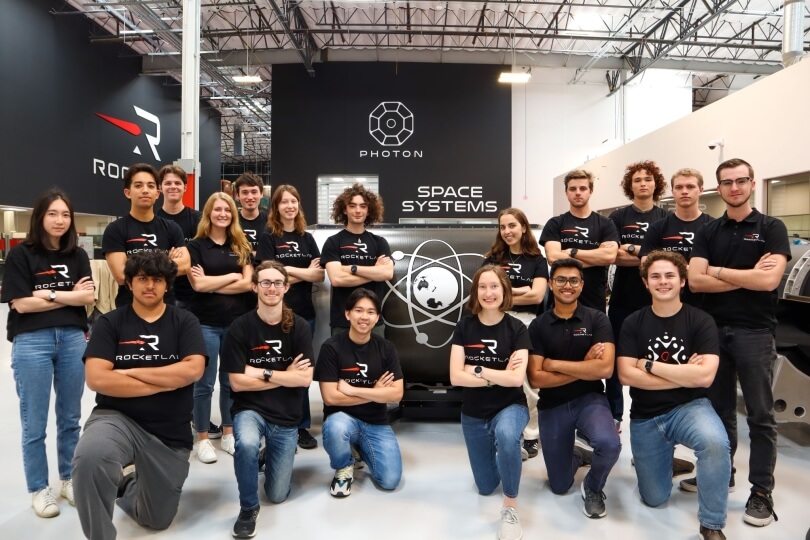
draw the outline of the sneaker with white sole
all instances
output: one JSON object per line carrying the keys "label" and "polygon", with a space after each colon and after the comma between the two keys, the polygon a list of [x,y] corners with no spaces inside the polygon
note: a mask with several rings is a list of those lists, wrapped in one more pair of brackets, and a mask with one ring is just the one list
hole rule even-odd
{"label": "sneaker with white sole", "polygon": [[220,445],[221,449],[231,455],[233,455],[235,451],[235,438],[233,434],[223,434],[221,438]]}
{"label": "sneaker with white sole", "polygon": [[504,506],[501,510],[501,525],[499,531],[499,540],[521,540],[523,531],[515,508],[514,507]]}
{"label": "sneaker with white sole", "polygon": [[[688,492],[697,493],[698,489],[697,481],[696,477],[686,479],[679,481],[679,488],[684,491]],[[729,493],[735,492],[735,480],[733,476],[731,476],[729,482]]]}
{"label": "sneaker with white sole", "polygon": [[348,497],[351,493],[351,488],[353,481],[354,465],[349,465],[349,466],[336,470],[330,486],[330,494],[335,497],[340,498]]}
{"label": "sneaker with white sole", "polygon": [[351,449],[352,456],[354,460],[354,464],[353,465],[354,469],[361,469],[364,467],[364,463],[358,449],[352,444]]}
{"label": "sneaker with white sole", "polygon": [[209,464],[217,461],[217,456],[213,445],[209,439],[201,439],[194,445],[196,454],[199,460],[203,463]]}
{"label": "sneaker with white sole", "polygon": [[252,509],[241,509],[237,519],[233,527],[232,536],[235,538],[253,538],[256,534],[256,528],[260,507],[261,506],[257,506]]}
{"label": "sneaker with white sole", "polygon": [[70,505],[75,507],[75,503],[74,494],[73,484],[71,479],[62,480],[60,493],[61,497],[65,499]]}
{"label": "sneaker with white sole", "polygon": [[597,492],[591,490],[587,484],[587,475],[581,485],[581,492],[584,503],[583,510],[586,516],[593,519],[604,517],[606,514],[606,507],[604,502],[606,497],[603,491]]}
{"label": "sneaker with white sole", "polygon": [[60,514],[60,510],[52,491],[50,487],[46,487],[34,493],[32,497],[32,506],[37,516],[44,518],[49,518],[54,517]]}
{"label": "sneaker with white sole", "polygon": [[746,508],[743,517],[743,521],[750,525],[761,527],[766,526],[778,519],[773,508],[773,500],[771,496],[757,492],[751,494],[746,504]]}

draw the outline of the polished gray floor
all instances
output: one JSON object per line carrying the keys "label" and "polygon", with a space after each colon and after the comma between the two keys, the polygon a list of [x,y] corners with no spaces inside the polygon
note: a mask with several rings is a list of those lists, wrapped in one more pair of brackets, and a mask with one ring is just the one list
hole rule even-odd
{"label": "polished gray floor", "polygon": [[[391,494],[378,490],[362,471],[357,472],[352,496],[340,501],[329,496],[328,485],[332,475],[324,449],[300,450],[296,458],[291,498],[278,506],[263,500],[257,538],[387,540],[441,539],[496,540],[501,494],[482,497],[475,493],[459,424],[401,421],[394,425],[402,450],[405,470],[401,486]],[[526,539],[619,539],[623,540],[697,538],[696,495],[673,490],[672,499],[661,508],[648,508],[640,502],[630,458],[629,431],[622,432],[623,451],[606,487],[608,517],[592,521],[583,515],[578,487],[585,470],[580,470],[574,490],[564,496],[554,496],[548,487],[542,456],[525,462],[519,501],[519,512]],[[780,425],[775,506],[781,520],[761,530],[743,524],[742,514],[748,494],[747,473],[748,445],[746,424],[741,416],[736,493],[730,494],[727,533],[728,539],[803,539],[810,523],[808,487],[810,483],[810,428],[803,424]],[[0,451],[0,539],[82,539],[76,510],[60,500],[62,515],[52,519],[37,518],[31,509],[22,471],[19,412],[10,365],[10,343],[0,344],[0,429],[4,435]],[[177,518],[169,529],[158,534],[136,525],[118,510],[114,519],[121,539],[150,537],[212,539],[227,539],[239,508],[231,457],[219,451],[219,462],[207,466],[193,458]],[[51,469],[51,486],[59,485],[55,467],[55,430],[52,418],[47,440]],[[320,441],[321,401],[316,388],[312,388],[313,432]],[[91,412],[94,396],[88,389],[83,400],[84,418]],[[0,320],[6,319],[5,305],[0,310]]]}

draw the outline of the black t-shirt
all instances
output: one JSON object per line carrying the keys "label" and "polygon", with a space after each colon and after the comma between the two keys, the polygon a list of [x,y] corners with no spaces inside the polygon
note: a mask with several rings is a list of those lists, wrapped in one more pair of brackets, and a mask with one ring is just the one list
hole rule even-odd
{"label": "black t-shirt", "polygon": [[[510,356],[517,350],[531,348],[526,327],[522,322],[505,313],[503,318],[497,324],[489,326],[482,323],[477,315],[466,316],[457,323],[451,344],[462,346],[464,350],[464,364],[480,366],[496,370],[506,370]],[[502,410],[510,405],[527,403],[522,387],[505,387],[494,385],[490,387],[463,388],[462,414],[481,419],[492,419]]]}
{"label": "black t-shirt", "polygon": [[[624,356],[638,359],[643,358],[657,362],[672,364],[687,364],[692,354],[719,354],[718,333],[713,319],[707,313],[684,303],[681,309],[676,315],[668,317],[659,317],[653,312],[651,307],[646,307],[630,315],[623,326],[617,348],[617,356]],[[632,419],[649,419],[667,413],[675,407],[707,395],[707,388],[679,388],[664,390],[647,390],[630,387],[632,402],[630,413]]]}
{"label": "black t-shirt", "polygon": [[252,219],[248,219],[242,216],[241,212],[239,212],[239,223],[246,235],[248,240],[251,244],[253,253],[257,251],[259,244],[259,238],[262,232],[267,226],[267,221],[268,217],[266,211],[260,209],[258,217]]}
{"label": "black t-shirt", "polygon": [[[96,321],[83,359],[97,358],[113,362],[113,369],[150,368],[174,364],[191,355],[208,356],[199,322],[191,313],[167,304],[164,314],[151,324],[136,315],[130,304],[105,314]],[[193,383],[172,391],[157,393],[149,396],[126,398],[112,397],[97,392],[95,409],[109,409],[118,411],[132,419],[145,430],[158,438],[167,446],[192,449],[192,436],[189,426],[192,418],[193,396]]]}
{"label": "black t-shirt", "polygon": [[[613,212],[610,216],[618,232],[620,245],[629,244],[642,245],[649,227],[667,216],[669,212],[655,205],[650,211],[642,212],[632,204]],[[617,265],[610,297],[610,305],[622,307],[635,310],[651,303],[651,298],[641,279],[638,266],[626,267]]]}
{"label": "black t-shirt", "polygon": [[[198,225],[201,219],[201,212],[184,206],[182,210],[176,214],[171,214],[160,208],[155,211],[158,216],[173,222],[180,226],[183,233],[186,244],[196,235]],[[181,275],[176,277],[173,286],[174,293],[177,299],[187,303],[191,302],[195,294],[187,276]]]}
{"label": "black t-shirt", "polygon": [[[328,263],[336,261],[342,265],[375,266],[378,257],[382,255],[391,256],[391,250],[386,239],[367,231],[359,235],[351,233],[344,229],[327,239],[323,247],[321,258],[321,265],[325,268]],[[377,294],[382,302],[387,290],[387,283],[371,281],[357,287],[331,287],[330,326],[349,328],[349,323],[345,317],[345,308],[348,297],[354,290],[361,287],[371,290]],[[381,316],[376,326],[384,324]]]}
{"label": "black t-shirt", "polygon": [[[530,324],[528,331],[531,342],[531,353],[537,355],[555,360],[582,361],[592,346],[597,343],[615,343],[610,322],[605,313],[579,304],[571,318],[563,320],[555,314],[553,310],[548,310]],[[600,380],[591,381],[576,380],[558,387],[539,389],[538,410],[546,410],[559,406],[588,393],[603,393],[605,384]]]}
{"label": "black t-shirt", "polygon": [[[644,239],[639,255],[644,257],[654,250],[674,251],[681,254],[688,262],[691,257],[696,231],[714,219],[707,214],[703,213],[691,221],[683,221],[674,214],[669,214],[663,219],[651,224]],[[705,293],[692,293],[687,284],[682,288],[681,297],[682,301],[696,307],[701,307]]]}
{"label": "black t-shirt", "polygon": [[[360,345],[351,341],[348,331],[327,339],[322,345],[314,372],[314,379],[321,382],[337,382],[342,379],[352,386],[370,388],[374,386],[381,375],[387,371],[394,374],[394,380],[401,380],[403,376],[396,349],[393,343],[379,336],[372,334],[369,342]],[[388,424],[386,403],[369,402],[364,404],[352,406],[332,406],[324,405],[324,420],[332,413],[342,412],[369,424]]]}
{"label": "black t-shirt", "polygon": [[[135,253],[143,251],[162,251],[167,254],[172,248],[186,246],[182,230],[176,223],[157,216],[148,222],[142,222],[128,214],[106,226],[102,239],[102,250],[104,254],[119,252],[125,253],[127,257]],[[117,308],[132,303],[132,295],[128,286],[122,284],[119,288],[115,303]],[[165,302],[170,304],[174,302],[174,292],[171,288],[166,295]]]}
{"label": "black t-shirt", "polygon": [[[284,232],[282,236],[274,236],[268,229],[261,235],[256,256],[257,262],[262,262],[268,260],[276,260],[284,265],[299,268],[308,268],[313,259],[320,257],[320,251],[312,235],[306,231],[303,235],[292,232]],[[292,285],[284,298],[284,302],[298,315],[307,320],[315,319],[315,311],[312,299],[312,282],[301,281]]]}
{"label": "black t-shirt", "polygon": [[[512,287],[514,288],[527,286],[531,288],[534,278],[541,278],[548,279],[548,265],[546,259],[542,256],[515,255],[507,254],[507,261],[495,262],[491,257],[486,259],[482,265],[493,264],[499,265],[506,273]],[[512,310],[518,312],[525,312],[537,314],[542,311],[543,298],[537,305],[513,305]]]}
{"label": "black t-shirt", "polygon": [[[255,293],[249,292],[234,294],[225,294],[213,292],[196,294],[191,305],[191,311],[198,317],[201,324],[209,326],[227,326],[234,320],[256,306],[256,298]],[[232,251],[230,244],[220,245],[209,238],[191,240],[187,246],[190,254],[192,266],[201,265],[207,276],[218,276],[233,273],[242,273],[242,267],[239,263],[237,254]]]}
{"label": "black t-shirt", "polygon": [[[92,276],[88,256],[84,250],[77,248],[72,255],[63,255],[50,250],[43,251],[21,243],[11,249],[6,260],[0,302],[6,303],[19,298],[31,297],[34,290],[71,291],[80,278]],[[84,306],[65,306],[58,309],[42,312],[20,313],[10,307],[7,324],[7,340],[12,341],[16,334],[54,327],[75,326],[86,331],[88,327],[86,310]]]}
{"label": "black t-shirt", "polygon": [[[594,212],[584,219],[573,216],[569,211],[561,215],[551,218],[542,230],[541,237],[538,242],[543,245],[549,241],[560,242],[562,249],[576,248],[580,250],[591,250],[599,248],[602,243],[610,241],[619,242],[619,237],[615,226],[611,220]],[[579,302],[584,305],[604,312],[606,308],[606,296],[607,266],[596,266],[583,269],[585,284]]]}
{"label": "black t-shirt", "polygon": [[[222,369],[229,373],[244,373],[245,365],[277,371],[285,371],[292,361],[300,354],[314,362],[311,333],[308,323],[299,316],[295,315],[293,328],[290,333],[284,333],[280,324],[271,326],[262,321],[255,310],[241,316],[231,324],[221,351],[221,361]],[[247,410],[258,412],[268,423],[286,427],[298,427],[302,418],[301,404],[305,388],[278,387],[273,389],[261,391],[230,391],[233,402],[231,412],[234,416],[239,412]]]}
{"label": "black t-shirt", "polygon": [[[740,222],[729,219],[726,213],[697,231],[692,256],[707,259],[710,266],[738,269],[752,269],[765,253],[782,254],[791,259],[790,246],[785,225],[781,220],[762,214],[755,209]],[[705,294],[703,308],[714,317],[718,326],[730,326],[753,329],[768,329],[774,332],[776,325],[777,290],[767,291],[756,291],[745,289],[738,289],[726,292]]]}

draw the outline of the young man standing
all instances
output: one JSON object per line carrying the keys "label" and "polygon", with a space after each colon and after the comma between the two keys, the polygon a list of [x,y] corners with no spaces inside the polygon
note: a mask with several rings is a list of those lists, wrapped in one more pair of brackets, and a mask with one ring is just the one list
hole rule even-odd
{"label": "young man standing", "polygon": [[[720,365],[710,392],[712,402],[726,429],[731,447],[732,465],[737,446],[736,408],[738,379],[746,406],[751,446],[749,464],[749,481],[752,486],[743,519],[747,524],[765,527],[777,518],[773,508],[774,469],[777,455],[776,442],[777,437],[772,388],[773,371],[776,358],[775,341],[777,289],[791,253],[785,225],[778,219],[762,214],[749,204],[755,185],[753,167],[742,159],[731,159],[720,164],[716,171],[718,190],[727,207],[725,214],[698,230],[688,270],[689,286],[693,291],[706,293],[703,308],[714,317],[720,335]],[[689,481],[680,483],[687,490]],[[695,489],[704,489],[695,482]]]}
{"label": "young man standing", "polygon": [[132,292],[132,302],[102,316],[96,323],[85,353],[85,374],[88,387],[97,392],[96,407],[86,422],[73,459],[74,496],[84,535],[91,540],[116,538],[116,531],[112,520],[115,503],[141,525],[156,530],[168,529],[177,512],[181,491],[189,470],[189,457],[192,446],[191,421],[193,383],[202,376],[206,360],[206,349],[199,323],[189,312],[164,303],[164,297],[176,274],[177,266],[161,251],[141,251],[127,258],[124,270],[126,285]]}
{"label": "young man standing", "polygon": [[564,180],[566,196],[569,202],[570,208],[568,212],[550,219],[542,230],[539,242],[544,246],[547,260],[551,264],[559,259],[572,258],[581,262],[584,269],[585,284],[581,294],[581,302],[584,306],[606,312],[606,295],[607,267],[615,262],[618,249],[619,237],[613,222],[590,209],[589,200],[593,191],[593,175],[589,171],[576,170],[568,173]]}
{"label": "young man standing", "polygon": [[[608,314],[616,340],[620,334],[622,325],[626,317],[635,311],[650,304],[649,295],[645,289],[638,271],[640,260],[640,248],[649,226],[665,217],[668,213],[656,205],[666,190],[666,180],[654,161],[640,161],[627,166],[621,184],[624,193],[633,203],[613,212],[610,216],[618,232],[620,238],[616,261],[616,269],[610,299]],[[614,369],[613,375],[606,381],[606,394],[618,432],[620,433],[624,410],[623,388],[618,378],[618,371]]]}
{"label": "young man standing", "polygon": [[402,472],[402,461],[399,446],[387,417],[387,404],[399,402],[404,394],[404,380],[394,344],[371,332],[380,316],[380,300],[371,290],[359,288],[352,291],[345,304],[344,316],[350,323],[349,330],[333,336],[322,345],[313,376],[319,383],[324,405],[323,444],[335,473],[329,492],[337,498],[350,496],[353,482],[353,469],[363,462],[368,464],[372,478],[381,489],[392,490],[398,486]]}
{"label": "young man standing", "polygon": [[[619,457],[621,445],[604,392],[603,379],[610,376],[614,367],[614,342],[609,320],[603,312],[582,305],[577,301],[584,288],[582,263],[571,258],[556,260],[551,266],[549,283],[555,300],[554,307],[536,318],[529,326],[529,335],[532,343],[527,374],[531,386],[539,389],[539,412],[540,440],[552,493],[565,494],[573,484],[575,471],[582,466],[591,465],[591,470],[582,482],[581,489],[585,515],[591,518],[600,518],[606,515],[604,488],[609,474]],[[573,445],[576,429],[589,439],[594,452]]]}
{"label": "young man standing", "polygon": [[626,319],[618,344],[618,369],[622,382],[630,387],[631,405],[631,442],[640,495],[645,504],[656,508],[668,500],[672,490],[672,473],[670,467],[675,445],[682,444],[695,451],[700,485],[698,515],[701,540],[725,540],[723,530],[727,516],[728,483],[731,471],[728,437],[721,421],[705,396],[717,370],[719,349],[716,325],[708,314],[681,301],[680,292],[685,283],[687,268],[685,259],[678,253],[653,250],[641,265],[641,274],[652,299],[652,305],[633,313]]}
{"label": "young man standing", "polygon": [[250,538],[254,536],[259,512],[258,477],[260,445],[265,440],[264,491],[270,501],[277,505],[287,499],[291,489],[290,483],[302,412],[300,406],[304,390],[312,381],[312,338],[308,322],[284,305],[284,297],[289,288],[289,278],[283,265],[275,261],[266,261],[259,265],[253,275],[253,291],[258,294],[258,309],[241,316],[230,325],[221,354],[223,367],[228,373],[232,390],[235,444],[234,465],[240,500],[240,512],[233,529],[233,537]]}
{"label": "young man standing", "polygon": [[[383,215],[383,203],[379,196],[368,190],[361,183],[356,183],[338,196],[333,205],[332,217],[335,223],[345,225],[344,229],[327,239],[323,247],[320,261],[327,273],[331,286],[330,326],[332,335],[346,331],[349,327],[349,321],[344,312],[347,299],[356,288],[363,287],[374,292],[378,299],[383,299],[386,291],[385,281],[393,279],[394,267],[388,242],[382,237],[369,232],[366,228],[382,221]],[[384,324],[378,311],[374,331],[384,337]]]}
{"label": "young man standing", "polygon": [[[130,213],[107,225],[102,238],[102,249],[108,266],[113,277],[120,287],[115,302],[118,308],[132,303],[132,293],[125,283],[124,268],[127,260],[133,253],[156,251],[164,252],[176,263],[179,275],[186,275],[190,268],[190,257],[185,245],[183,233],[178,225],[155,215],[154,206],[160,194],[157,171],[151,164],[139,163],[131,166],[124,175],[124,193],[131,203]],[[174,304],[174,293],[170,288],[166,297],[166,303]]]}
{"label": "young man standing", "polygon": [[251,172],[246,172],[239,176],[235,182],[234,187],[235,195],[241,206],[239,213],[239,223],[251,244],[254,256],[258,247],[260,236],[267,226],[267,213],[259,209],[263,194],[264,185],[261,177]]}

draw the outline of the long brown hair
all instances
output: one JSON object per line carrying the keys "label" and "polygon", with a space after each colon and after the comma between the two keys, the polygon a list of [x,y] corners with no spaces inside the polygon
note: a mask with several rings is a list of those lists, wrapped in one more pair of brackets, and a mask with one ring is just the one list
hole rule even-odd
{"label": "long brown hair", "polygon": [[72,255],[78,247],[78,238],[73,207],[65,192],[58,188],[54,187],[41,194],[34,203],[28,234],[24,242],[27,246],[46,252],[50,247],[47,242],[43,221],[52,203],[57,200],[63,200],[69,211],[70,217],[70,225],[59,240],[59,253],[65,255]]}
{"label": "long brown hair", "polygon": [[[259,276],[261,271],[267,269],[275,269],[283,275],[285,285],[289,282],[289,277],[284,265],[275,260],[267,260],[258,265],[256,268],[252,278],[254,285],[255,283],[258,289]],[[292,310],[282,301],[282,312],[281,327],[283,332],[289,334],[294,327],[294,315]]]}
{"label": "long brown hair", "polygon": [[237,254],[239,265],[244,266],[251,263],[252,247],[240,225],[238,217],[238,211],[232,197],[223,192],[214,192],[207,200],[203,209],[201,218],[194,239],[203,239],[209,237],[212,227],[211,218],[210,218],[214,205],[217,200],[224,200],[229,206],[232,216],[232,220],[227,230],[227,235],[232,251]]}
{"label": "long brown hair", "polygon": [[479,268],[473,276],[468,300],[465,306],[476,315],[482,311],[482,307],[478,298],[478,288],[481,275],[486,272],[493,272],[498,279],[502,287],[503,293],[502,303],[499,307],[499,311],[505,312],[512,308],[513,304],[513,300],[511,282],[503,269],[496,265],[488,264]]}
{"label": "long brown hair", "polygon": [[524,212],[517,208],[512,207],[502,210],[498,215],[498,219],[499,229],[496,234],[496,238],[485,257],[497,263],[505,263],[509,249],[506,243],[503,239],[500,233],[500,219],[505,215],[512,215],[525,230],[520,239],[520,250],[523,255],[532,256],[538,256],[542,255],[535,237],[532,232],[527,218]]}
{"label": "long brown hair", "polygon": [[279,205],[284,194],[286,192],[293,196],[298,202],[298,212],[294,220],[294,232],[303,236],[307,225],[303,210],[301,206],[301,198],[298,191],[293,185],[283,184],[277,187],[272,196],[267,226],[273,236],[280,237],[284,234],[284,230],[280,213],[278,210]]}

